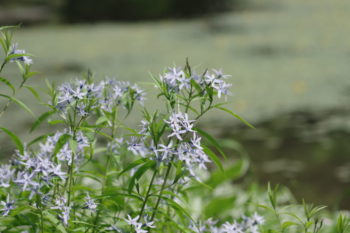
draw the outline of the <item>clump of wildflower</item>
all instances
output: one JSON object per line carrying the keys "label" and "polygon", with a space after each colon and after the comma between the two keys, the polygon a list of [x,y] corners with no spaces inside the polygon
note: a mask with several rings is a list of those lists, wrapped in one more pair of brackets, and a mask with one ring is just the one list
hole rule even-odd
{"label": "clump of wildflower", "polygon": [[194,232],[201,233],[259,233],[259,226],[261,226],[264,222],[264,218],[256,213],[255,213],[250,217],[248,217],[244,216],[240,222],[239,222],[235,220],[232,222],[225,222],[221,225],[218,226],[218,221],[215,221],[211,218],[204,222],[205,223],[200,222],[196,224],[192,222],[190,226],[190,230],[191,228]]}
{"label": "clump of wildflower", "polygon": [[174,68],[169,67],[164,75],[161,75],[160,78],[161,81],[166,84],[168,91],[172,91],[177,93],[184,89],[188,91],[191,87],[191,81],[196,82],[201,89],[201,93],[206,93],[208,88],[215,90],[217,93],[218,98],[220,98],[224,95],[226,96],[231,94],[229,90],[232,85],[224,81],[226,79],[231,76],[223,73],[223,71],[214,69],[211,71],[206,71],[203,75],[198,75],[195,71],[191,75],[187,75],[183,68],[179,67],[172,67]]}
{"label": "clump of wildflower", "polygon": [[111,112],[113,108],[120,105],[130,111],[136,100],[143,104],[145,93],[136,85],[132,85],[128,82],[124,82],[113,79],[107,79],[96,84],[87,82],[86,80],[77,80],[73,83],[65,82],[58,88],[56,108],[64,113],[70,108],[76,109],[78,114],[83,117],[86,117],[95,110],[101,110]]}
{"label": "clump of wildflower", "polygon": [[[206,163],[210,162],[208,157],[203,150],[201,143],[201,139],[193,129],[195,120],[189,120],[188,114],[179,112],[180,113],[174,113],[170,116],[169,120],[165,120],[172,132],[167,137],[178,139],[178,143],[174,148],[172,139],[167,146],[162,144],[159,147],[158,152],[161,152],[163,159],[168,159],[170,155],[175,155],[176,159],[182,161],[192,176],[195,176],[194,170],[195,168],[206,169]],[[184,140],[186,135],[192,134],[191,140]]]}
{"label": "clump of wildflower", "polygon": [[170,68],[170,66],[165,74],[160,76],[160,80],[166,83],[167,84],[169,89],[173,91],[178,92],[184,88],[189,88],[190,84],[190,79],[186,77],[185,73],[181,67],[176,67]]}

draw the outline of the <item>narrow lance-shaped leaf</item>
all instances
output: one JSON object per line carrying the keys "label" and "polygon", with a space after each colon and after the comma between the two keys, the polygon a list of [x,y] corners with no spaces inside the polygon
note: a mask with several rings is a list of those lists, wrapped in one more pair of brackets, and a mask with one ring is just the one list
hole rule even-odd
{"label": "narrow lance-shaped leaf", "polygon": [[25,104],[21,101],[15,98],[16,97],[7,96],[9,95],[0,94],[0,96],[4,97],[14,102],[28,112],[33,116],[35,116],[35,114],[31,111],[32,110],[25,105],[27,104]]}
{"label": "narrow lance-shaped leaf", "polygon": [[41,101],[41,99],[39,93],[32,87],[27,85],[23,86],[30,91],[37,100]]}
{"label": "narrow lance-shaped leaf", "polygon": [[47,137],[53,135],[51,134],[45,134],[47,135],[42,135],[37,137],[28,143],[28,146],[30,146],[40,141],[42,141],[46,140]]}
{"label": "narrow lance-shaped leaf", "polygon": [[1,77],[0,78],[0,82],[4,83],[6,85],[10,88],[12,89],[12,93],[14,94],[16,90],[15,91],[15,87],[11,84],[12,83],[5,78]]}
{"label": "narrow lance-shaped leaf", "polygon": [[173,200],[164,196],[164,197],[161,198],[166,201],[169,206],[174,210],[181,219],[184,219],[184,215],[185,216],[193,221],[194,221],[191,215],[179,204]]}
{"label": "narrow lance-shaped leaf", "polygon": [[203,130],[198,128],[195,128],[196,131],[200,133],[200,135],[204,137],[219,151],[222,156],[226,159],[226,156],[222,149],[220,144],[209,134]]}
{"label": "narrow lance-shaped leaf", "polygon": [[252,125],[247,121],[243,118],[239,116],[239,115],[228,109],[221,107],[215,106],[215,108],[219,109],[228,113],[242,122],[251,128],[256,128]]}
{"label": "narrow lance-shaped leaf", "polygon": [[0,27],[0,31],[11,29],[15,29],[20,27],[20,25],[17,25],[13,26],[2,26]]}
{"label": "narrow lance-shaped leaf", "polygon": [[34,55],[27,53],[23,53],[25,54],[12,54],[6,57],[5,61],[7,62],[13,59],[14,59],[26,56],[32,56]]}
{"label": "narrow lance-shaped leaf", "polygon": [[119,176],[120,176],[124,173],[130,170],[135,167],[140,165],[141,164],[145,163],[150,160],[147,160],[149,159],[144,158],[137,160],[128,165],[122,172],[120,172]]}
{"label": "narrow lance-shaped leaf", "polygon": [[41,115],[33,124],[30,130],[30,132],[32,132],[45,120],[55,112],[53,111],[48,111],[50,112],[46,112]]}
{"label": "narrow lance-shaped leaf", "polygon": [[227,197],[217,197],[211,201],[205,206],[204,210],[204,214],[206,218],[214,217],[219,215],[225,213],[225,211],[231,210],[234,206],[235,204],[236,196],[229,196]]}
{"label": "narrow lance-shaped leaf", "polygon": [[1,127],[0,128],[1,130],[7,134],[16,145],[21,154],[23,154],[24,150],[24,148],[23,144],[16,134],[15,134],[9,130],[5,128]]}
{"label": "narrow lance-shaped leaf", "polygon": [[216,155],[216,154],[207,147],[203,145],[200,145],[203,147],[203,151],[210,157],[220,170],[220,171],[224,172],[224,169],[219,158]]}
{"label": "narrow lance-shaped leaf", "polygon": [[61,149],[68,141],[71,137],[72,136],[68,134],[64,134],[61,136],[60,137],[57,142],[54,149],[53,155],[56,155]]}
{"label": "narrow lance-shaped leaf", "polygon": [[156,162],[154,160],[150,160],[144,164],[139,168],[137,170],[130,180],[128,189],[128,193],[131,193],[137,179],[138,181],[144,173],[149,169],[155,166],[156,166]]}

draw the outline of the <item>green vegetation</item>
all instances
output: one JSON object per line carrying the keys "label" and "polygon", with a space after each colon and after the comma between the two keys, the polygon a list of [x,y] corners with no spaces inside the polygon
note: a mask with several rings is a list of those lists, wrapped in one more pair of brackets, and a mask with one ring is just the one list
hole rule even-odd
{"label": "green vegetation", "polygon": [[[257,142],[244,143],[253,158],[253,167],[260,167],[260,155],[271,156],[273,161],[296,152],[301,160],[309,165],[316,161],[319,167],[324,164],[331,164],[323,168],[330,172],[322,174],[332,178],[339,163],[329,163],[338,159],[341,151],[348,151],[346,140],[350,134],[328,135],[326,142],[321,140],[317,144],[307,145],[308,149],[303,151],[296,149],[284,154],[282,148],[293,148],[294,144],[283,147],[283,142],[290,142],[291,138],[286,136],[281,140],[283,133],[272,130],[271,134],[262,133],[259,122],[273,120],[278,124],[283,114],[302,109],[316,114],[331,109],[348,109],[350,80],[349,75],[350,33],[345,26],[349,21],[350,2],[341,0],[328,1],[324,0],[288,0],[284,1],[270,0],[268,1],[256,1],[256,6],[249,10],[204,18],[184,21],[164,21],[153,23],[118,23],[89,25],[25,27],[17,32],[15,40],[29,52],[36,55],[34,69],[41,72],[30,81],[32,85],[44,89],[43,78],[59,83],[73,79],[90,69],[97,74],[97,79],[102,79],[106,76],[115,76],[121,80],[140,81],[144,88],[152,91],[148,72],[156,76],[169,64],[183,65],[184,57],[189,57],[192,64],[202,69],[208,67],[223,68],[225,72],[234,75],[231,79],[233,96],[228,99],[233,104],[229,107],[253,123],[259,129],[246,138],[260,140],[259,146],[251,149]],[[31,117],[22,109],[11,105],[4,117],[4,126],[12,129],[25,140],[35,138],[37,131],[29,135],[29,128],[36,119]],[[204,119],[203,124],[207,130],[214,133],[228,135],[223,129],[237,130],[224,112],[215,112]],[[317,203],[324,203],[315,197],[323,193],[324,183],[318,183],[315,190],[310,184],[316,185],[314,180],[325,180],[315,175],[303,188],[302,196]],[[341,131],[346,131],[349,119],[346,115],[340,120],[327,121],[314,131],[337,125]],[[26,88],[17,93],[19,99],[28,104],[33,103],[35,99]],[[2,154],[7,156],[12,154],[13,144],[2,144]],[[4,76],[16,78],[17,72],[9,66],[4,70]],[[283,124],[284,129],[299,123],[288,118]],[[290,167],[290,160],[282,160],[275,166]],[[149,95],[145,105],[153,107],[154,96]],[[332,206],[338,204],[333,192],[328,200]],[[134,123],[140,118],[140,114],[129,115]],[[39,116],[43,109],[38,107],[31,110]],[[348,169],[347,160],[342,157],[343,169]],[[327,189],[338,194],[337,187]],[[349,181],[338,184],[346,188]],[[272,172],[268,178],[279,176]],[[5,140],[5,134],[1,134],[1,140]],[[341,142],[330,142],[342,138]],[[302,174],[308,176],[310,170]],[[331,179],[328,184],[336,184]],[[1,90],[8,88],[4,84]],[[241,134],[233,136],[239,139]],[[314,138],[314,134],[305,137]],[[299,182],[307,179],[299,178]],[[343,197],[349,197],[346,192]],[[293,193],[299,192],[294,188]],[[290,177],[285,177],[290,182]],[[300,131],[296,125],[296,131]]]}
{"label": "green vegetation", "polygon": [[[4,56],[0,67],[1,81],[13,94],[0,94],[7,101],[0,111],[0,116],[7,112],[8,106],[18,107],[33,115],[32,105],[27,105],[17,98],[16,93],[26,87],[46,109],[35,121],[29,130],[33,132],[44,125],[48,132],[26,143],[6,126],[0,129],[17,146],[11,160],[0,164],[0,231],[6,233],[39,233],[54,232],[71,233],[75,232],[84,233],[110,232],[135,233],[162,232],[203,233],[345,233],[350,230],[350,222],[347,213],[325,211],[326,206],[316,206],[303,201],[300,205],[287,190],[268,184],[267,191],[262,190],[248,179],[244,179],[249,167],[249,159],[246,152],[237,142],[227,139],[224,144],[208,133],[198,124],[208,112],[224,111],[253,129],[251,124],[226,107],[225,97],[230,94],[231,84],[227,81],[230,76],[217,69],[206,69],[201,71],[190,66],[188,59],[183,67],[169,67],[158,77],[152,77],[153,95],[157,96],[157,102],[153,104],[155,111],[142,106],[140,125],[132,128],[125,120],[134,113],[136,104],[143,104],[145,93],[138,85],[112,78],[96,81],[90,70],[79,79],[56,86],[47,81],[45,90],[50,100],[47,104],[43,102],[38,91],[27,83],[38,73],[32,71],[32,56],[12,42],[12,27],[0,27],[1,36],[0,41]],[[3,71],[11,63],[17,65],[22,80],[17,88],[11,77],[3,75]],[[232,149],[236,153],[234,158],[225,154],[223,147]],[[241,185],[232,185],[239,179],[243,180]]]}

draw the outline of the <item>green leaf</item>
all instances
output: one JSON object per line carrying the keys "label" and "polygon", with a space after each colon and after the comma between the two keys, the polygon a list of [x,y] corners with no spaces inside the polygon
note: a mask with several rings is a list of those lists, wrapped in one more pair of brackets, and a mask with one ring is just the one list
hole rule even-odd
{"label": "green leaf", "polygon": [[122,197],[131,198],[142,202],[144,197],[132,194],[124,193],[119,192],[115,187],[106,187],[105,194],[106,195],[100,196],[96,196],[97,199],[104,197],[111,197],[115,198],[119,196]]}
{"label": "green leaf", "polygon": [[207,147],[203,145],[200,145],[203,147],[203,151],[212,159],[210,160],[213,160],[216,165],[220,170],[220,171],[224,172],[224,169],[219,158],[216,155],[216,154]]}
{"label": "green leaf", "polygon": [[47,135],[42,135],[38,137],[37,137],[28,143],[28,146],[30,146],[40,141],[44,140],[49,136],[53,134],[45,134]]}
{"label": "green leaf", "polygon": [[195,88],[199,94],[200,93],[202,92],[202,88],[201,87],[195,80],[191,79],[191,81],[190,81],[192,86],[195,87]]}
{"label": "green leaf", "polygon": [[5,60],[7,61],[5,62],[11,61],[9,60],[13,59],[26,56],[32,56],[34,55],[27,53],[23,53],[25,54],[12,54],[8,56],[7,56]]}
{"label": "green leaf", "polygon": [[226,160],[227,158],[221,147],[221,145],[211,136],[206,132],[205,131],[198,128],[195,128],[196,131],[200,133],[200,135],[206,138],[220,153]]}
{"label": "green leaf", "polygon": [[24,152],[24,147],[22,142],[21,141],[14,133],[7,129],[2,127],[0,127],[1,130],[7,134],[16,145],[22,155]]}
{"label": "green leaf", "polygon": [[226,168],[224,173],[220,171],[214,171],[210,177],[205,183],[210,186],[214,188],[219,185],[227,181],[232,181],[237,179],[241,177],[247,172],[249,165],[249,161],[245,159],[240,159],[234,164],[228,168]]}
{"label": "green leaf", "polygon": [[199,113],[196,109],[189,105],[187,106],[187,104],[182,103],[178,103],[182,106],[187,107],[189,108],[187,109],[189,109],[197,115],[199,115]]}
{"label": "green leaf", "polygon": [[42,114],[42,115],[38,117],[38,118],[33,124],[30,130],[30,132],[32,132],[45,120],[50,116],[56,112],[53,111],[49,111]]}
{"label": "green leaf", "polygon": [[74,140],[71,138],[70,137],[69,142],[70,148],[72,149],[73,153],[76,153],[77,147],[78,147],[78,143]]}
{"label": "green leaf", "polygon": [[40,95],[38,93],[33,87],[25,85],[24,87],[30,91],[37,100],[41,101]]}
{"label": "green leaf", "polygon": [[48,121],[49,124],[53,125],[60,124],[64,124],[65,123],[64,120],[51,120],[53,121]]}
{"label": "green leaf", "polygon": [[260,204],[258,204],[257,207],[259,207],[269,211],[274,212],[274,209],[268,206]]}
{"label": "green leaf", "polygon": [[283,230],[283,231],[287,228],[294,225],[299,225],[297,223],[290,221],[285,221],[287,222],[283,222],[281,226]]}
{"label": "green leaf", "polygon": [[20,27],[21,26],[18,25],[14,26],[2,26],[0,27],[0,31],[11,29],[16,29]]}
{"label": "green leaf", "polygon": [[67,232],[61,222],[53,215],[48,211],[44,211],[43,215],[45,219],[46,219],[52,223],[54,226],[55,224],[55,229],[59,230],[62,233],[67,233]]}
{"label": "green leaf", "polygon": [[175,211],[178,215],[180,218],[184,219],[184,215],[185,216],[189,218],[193,221],[193,219],[189,213],[180,205],[176,202],[171,199],[168,198],[163,196],[162,199],[165,200],[170,207],[175,210]]}
{"label": "green leaf", "polygon": [[5,78],[1,77],[0,78],[0,82],[4,83],[6,85],[10,88],[12,89],[12,93],[14,94],[16,90],[15,91],[15,87],[11,84],[12,83]]}
{"label": "green leaf", "polygon": [[143,158],[138,160],[137,160],[128,165],[124,170],[120,172],[119,176],[120,176],[124,173],[130,170],[135,167],[140,165],[141,164],[145,163],[150,160],[147,160],[149,159]]}
{"label": "green leaf", "polygon": [[67,134],[63,134],[58,140],[55,146],[53,154],[55,156],[62,148],[68,141],[71,137],[71,135]]}
{"label": "green leaf", "polygon": [[28,112],[33,116],[35,116],[35,115],[31,110],[31,109],[26,106],[23,102],[19,100],[14,97],[8,96],[9,95],[0,94],[0,96],[7,98],[12,101],[19,105],[21,107]]}
{"label": "green leaf", "polygon": [[33,71],[31,72],[29,72],[25,74],[25,78],[26,80],[31,77],[35,75],[39,74],[39,72]]}
{"label": "green leaf", "polygon": [[108,122],[108,118],[105,116],[101,116],[103,117],[99,117],[96,122],[96,125],[98,125],[102,123]]}
{"label": "green leaf", "polygon": [[296,219],[296,220],[300,222],[301,225],[305,224],[304,223],[304,221],[298,216],[294,213],[290,212],[288,212],[284,214],[291,216]]}
{"label": "green leaf", "polygon": [[128,189],[128,193],[131,193],[137,179],[138,181],[147,170],[156,166],[156,161],[152,160],[149,160],[149,161],[145,163],[141,166],[140,166],[132,177],[129,183]]}
{"label": "green leaf", "polygon": [[85,177],[87,177],[98,182],[102,184],[103,177],[99,175],[95,172],[89,171],[82,171],[78,174],[76,174],[76,176]]}
{"label": "green leaf", "polygon": [[233,196],[231,197],[217,197],[207,204],[204,209],[204,214],[206,218],[215,217],[221,215],[219,214],[224,214],[224,212],[232,209],[234,205],[236,198],[237,197]]}
{"label": "green leaf", "polygon": [[251,128],[256,128],[252,125],[247,121],[232,111],[222,107],[215,106],[215,108],[219,109],[228,113],[242,122]]}

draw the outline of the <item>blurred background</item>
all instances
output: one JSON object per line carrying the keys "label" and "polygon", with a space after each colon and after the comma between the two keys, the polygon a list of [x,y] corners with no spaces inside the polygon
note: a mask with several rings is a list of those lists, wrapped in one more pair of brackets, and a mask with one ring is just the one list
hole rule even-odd
{"label": "blurred background", "polygon": [[[107,76],[140,83],[142,87],[149,90],[150,74],[157,75],[163,72],[165,67],[175,65],[184,66],[186,56],[197,70],[208,68],[222,68],[231,78],[233,95],[227,100],[231,103],[226,107],[232,109],[252,123],[257,129],[250,129],[224,113],[212,113],[200,123],[203,127],[221,139],[239,141],[249,153],[251,160],[251,168],[246,178],[251,182],[258,182],[264,186],[269,182],[288,186],[298,200],[304,199],[308,202],[327,205],[333,208],[350,209],[350,76],[350,1],[346,0],[195,0],[189,1],[181,0],[137,0],[0,0],[0,25],[22,24],[22,28],[15,33],[14,41],[19,42],[19,47],[35,55],[33,68],[41,73],[31,80],[31,84],[40,90],[45,91],[45,78],[58,83],[74,79],[90,68],[99,80]],[[0,123],[26,139],[35,138],[27,130],[35,120],[13,104]],[[34,108],[38,116],[46,108],[35,104],[35,100],[25,89],[19,93],[19,98]],[[0,134],[2,158],[12,153],[13,147],[6,136]],[[4,75],[12,80],[19,79],[17,68],[13,65],[6,68]],[[149,91],[146,107],[154,98]],[[136,125],[139,116],[133,114],[132,119]],[[234,160],[235,154],[228,149],[228,153]]]}

